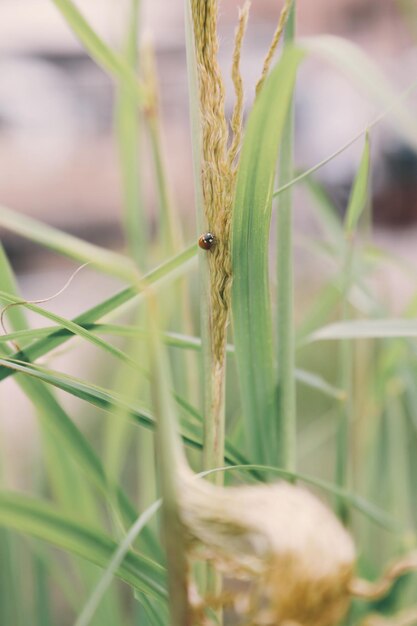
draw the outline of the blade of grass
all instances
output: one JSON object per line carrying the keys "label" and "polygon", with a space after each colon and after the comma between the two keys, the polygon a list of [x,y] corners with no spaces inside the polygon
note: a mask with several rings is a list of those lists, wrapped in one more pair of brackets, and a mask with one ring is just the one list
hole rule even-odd
{"label": "blade of grass", "polygon": [[[131,358],[131,356],[108,343],[98,338],[93,334],[86,330],[82,327],[59,316],[48,311],[42,309],[31,303],[24,302],[19,298],[10,294],[0,291],[0,300],[4,300],[9,303],[18,303],[46,317],[55,321],[59,324],[64,327],[70,332],[86,339],[94,345],[100,347],[135,370],[141,372],[148,379],[149,373],[138,362]],[[190,409],[191,407],[184,402],[181,397],[174,393],[174,395],[181,405]],[[195,415],[195,411],[191,409],[192,414]]]}
{"label": "blade of grass", "polygon": [[[91,615],[97,607],[124,557],[132,544],[144,527],[156,513],[162,504],[162,500],[160,499],[151,504],[136,520],[120,543],[111,560],[107,566],[96,588],[91,596],[75,626],[87,626]],[[337,494],[373,522],[393,532],[398,532],[398,523],[388,515],[375,506],[364,499],[319,479],[302,474],[265,466],[256,466],[257,469],[262,472],[271,472],[293,480],[296,479],[321,489],[333,495]],[[248,471],[255,466],[241,465],[217,468],[196,474],[202,477],[214,473],[236,471]]]}
{"label": "blade of grass", "polygon": [[138,282],[139,277],[133,261],[122,255],[105,249],[80,239],[25,215],[18,213],[0,205],[0,226],[12,232],[77,261],[83,263],[88,263],[107,274],[115,276],[132,283]]}
{"label": "blade of grass", "polygon": [[173,202],[170,190],[162,145],[161,118],[159,109],[158,86],[155,56],[153,48],[149,41],[142,51],[142,70],[149,94],[149,103],[145,111],[145,120],[150,142],[154,172],[155,184],[158,200],[159,217],[157,221],[161,231],[159,239],[164,250],[172,254],[177,251],[182,239],[178,222],[175,218]]}
{"label": "blade of grass", "polygon": [[345,238],[350,239],[358,228],[359,220],[365,209],[368,202],[369,192],[370,160],[370,148],[369,133],[365,137],[364,147],[357,175],[355,178],[348,205],[345,218],[344,226]]}
{"label": "blade of grass", "polygon": [[[275,190],[272,197],[275,197],[289,188],[307,178],[331,161],[346,150],[378,124],[394,110],[395,112],[395,106],[390,105],[372,120],[360,131],[338,149],[309,169],[303,172],[281,187]],[[398,102],[401,103],[417,88],[417,81],[413,81],[409,86],[398,95]]]}
{"label": "blade of grass", "polygon": [[[329,35],[321,35],[316,37],[306,38],[299,41],[299,45],[310,54],[318,56],[335,67],[339,71],[343,73],[355,84],[376,104],[384,107],[392,114],[391,118],[396,128],[408,145],[417,146],[417,126],[415,118],[411,111],[404,104],[402,98],[398,96],[394,87],[390,84],[370,57],[357,46],[345,39]],[[414,81],[408,89],[416,87],[416,82]]]}
{"label": "blade of grass", "polygon": [[299,370],[295,370],[295,375],[297,382],[298,382],[316,390],[326,395],[334,398],[340,401],[346,400],[346,393],[345,391],[330,384],[320,376],[314,373],[308,371],[297,369]]}
{"label": "blade of grass", "polygon": [[0,579],[0,623],[5,624],[22,624],[27,623],[26,606],[21,600],[19,589],[21,578],[19,569],[19,555],[20,543],[14,535],[6,529],[2,528],[0,531],[0,552],[1,556]]}
{"label": "blade of grass", "polygon": [[142,530],[160,507],[161,502],[159,499],[149,507],[139,516],[115,551],[103,574],[76,621],[74,626],[88,626],[102,599],[112,581],[113,577],[121,565],[126,555]]}
{"label": "blade of grass", "polygon": [[[39,385],[36,380],[32,380],[27,377],[19,377],[19,383],[37,409],[43,425],[57,441],[61,443],[83,470],[88,479],[103,493],[108,493],[109,486],[107,483],[105,471],[98,456],[88,442],[51,393],[45,388]],[[119,504],[126,523],[130,523],[135,517],[135,509],[121,489],[118,488]]]}
{"label": "blade of grass", "polygon": [[237,368],[240,385],[247,440],[253,460],[282,464],[284,460],[277,449],[278,439],[282,442],[283,416],[277,414],[277,395],[268,276],[268,248],[273,186],[278,149],[293,91],[296,71],[303,54],[296,50],[287,50],[265,83],[249,117],[242,148],[234,205],[232,229],[232,257],[233,267],[232,308]]}
{"label": "blade of grass", "polygon": [[[88,471],[94,482],[103,488],[105,484],[105,476],[104,469],[100,466],[100,462],[84,438],[48,389],[35,381],[25,377],[18,377],[18,382],[37,410],[43,425],[51,434],[54,438],[66,448],[70,447],[75,456]],[[1,286],[7,287],[11,291],[16,292],[16,282],[3,249],[0,245],[0,264]],[[10,311],[10,318],[15,328],[26,328],[27,324],[21,310],[17,307],[13,307]],[[3,352],[8,352],[7,347],[2,347]]]}
{"label": "blade of grass", "polygon": [[[182,252],[153,270],[143,277],[142,282],[142,289],[145,284],[150,286],[160,284],[168,278],[173,278],[178,272],[182,271],[186,268],[187,264],[194,256],[198,247],[194,244]],[[132,287],[128,287],[88,310],[74,319],[74,323],[81,325],[87,323],[92,323],[117,309],[127,302],[132,300],[139,295],[136,288]],[[48,353],[55,348],[63,344],[69,337],[62,337],[59,330],[33,344],[22,352],[18,352],[12,355],[18,359],[27,359],[32,361]],[[12,374],[10,370],[0,368],[0,381]]]}
{"label": "blade of grass", "polygon": [[[294,298],[292,212],[292,189],[288,189],[279,196],[277,219],[277,352],[278,374],[278,406],[279,426],[277,430],[277,456],[279,464],[284,468],[290,470],[296,470],[296,408],[295,365],[295,338],[293,303]],[[293,178],[294,106],[293,95],[288,105],[288,111],[281,138],[279,166],[279,186],[283,186]],[[293,0],[286,24],[284,35],[284,47],[291,46],[294,40],[296,15],[296,2]]]}
{"label": "blade of grass", "polygon": [[[108,485],[105,470],[99,458],[83,435],[49,390],[39,382],[28,377],[18,376],[18,382],[24,392],[28,397],[36,409],[43,428],[48,432],[56,445],[60,445],[63,449],[68,451],[69,456],[76,461],[90,482],[94,485],[103,493],[107,495],[110,488],[116,491],[118,503],[125,523],[130,524],[136,516],[136,511],[123,491],[119,486]],[[2,247],[0,245],[0,264],[1,286],[5,287],[10,291],[16,292],[16,285],[14,276]],[[16,328],[27,327],[21,308],[15,307],[10,310],[10,318]]]}
{"label": "blade of grass", "polygon": [[250,464],[251,465],[231,466],[223,468],[218,468],[213,471],[229,471],[240,470],[246,472],[255,470],[261,473],[268,473],[275,474],[292,481],[299,481],[322,489],[332,495],[336,496],[345,501],[347,505],[355,508],[376,524],[391,532],[398,533],[403,532],[400,523],[390,515],[386,513],[362,497],[348,491],[348,490],[318,478],[309,476],[302,473],[289,471],[273,466]]}
{"label": "blade of grass", "polygon": [[128,364],[133,368],[141,370],[141,366],[132,359],[124,352],[98,337],[81,326],[56,314],[46,310],[30,302],[27,302],[18,297],[0,290],[0,301],[17,304],[59,324],[61,327],[66,328],[69,332],[82,338],[88,342],[110,354],[123,362]]}
{"label": "blade of grass", "polygon": [[142,105],[146,104],[147,98],[146,90],[140,83],[131,67],[125,61],[120,55],[115,53],[97,34],[92,28],[71,0],[52,0],[57,8],[62,14],[67,22],[94,61],[114,78],[122,81],[129,89],[131,93],[136,99],[138,103]]}
{"label": "blade of grass", "polygon": [[[352,338],[385,336],[406,337],[417,336],[417,324],[411,320],[401,320],[366,320],[367,329],[362,331],[355,325],[362,320],[346,322],[348,329],[352,323]],[[12,332],[5,335],[0,335],[0,344],[10,341],[20,342],[27,339],[36,339],[58,333],[63,337],[70,337],[74,334],[67,328],[52,326],[51,327],[39,328]],[[295,369],[295,380],[299,382],[330,396],[340,399],[344,396],[344,392],[330,384],[319,375],[305,370]],[[145,339],[147,332],[144,327],[109,324],[84,324],[83,328],[92,332],[107,334]],[[184,350],[199,351],[203,348],[201,338],[172,332],[161,333],[161,338],[166,346]],[[303,343],[324,339],[339,339],[344,337],[339,334],[346,331],[341,328],[342,324],[334,324],[312,333]],[[202,419],[202,415],[179,395],[175,395],[177,403],[184,407],[189,415],[193,415],[200,423]],[[235,346],[228,343],[227,352],[230,356],[235,354]],[[330,334],[334,332],[335,336],[327,336],[327,329]],[[381,322],[381,328],[378,330],[378,322]],[[383,330],[389,328],[386,336]],[[347,338],[351,332],[347,329]],[[405,330],[401,325],[405,322]],[[326,334],[322,336],[322,332]]]}
{"label": "blade of grass", "polygon": [[404,318],[390,318],[386,319],[357,319],[334,323],[316,330],[309,336],[308,341],[338,340],[345,339],[364,339],[379,338],[383,339],[396,338],[410,338],[417,337],[417,321]]}
{"label": "blade of grass", "polygon": [[320,225],[323,229],[326,235],[326,239],[334,245],[340,246],[344,242],[343,231],[343,225],[337,210],[323,186],[316,180],[309,176],[303,180],[305,186],[314,202],[320,222]]}
{"label": "blade of grass", "polygon": [[[46,503],[29,497],[11,493],[0,492],[0,525],[44,540],[81,557],[101,567],[105,567],[118,545],[108,536],[96,529],[80,523],[66,516],[59,513]],[[164,599],[166,595],[165,573],[163,568],[151,560],[130,551],[116,573],[120,578],[132,586],[153,597]]]}
{"label": "blade of grass", "polygon": [[33,576],[35,584],[34,596],[35,612],[35,622],[36,626],[52,626],[50,611],[50,607],[48,571],[43,561],[35,557],[34,558],[33,566],[34,568],[34,576]]}
{"label": "blade of grass", "polygon": [[[141,271],[146,270],[148,255],[147,249],[149,236],[143,194],[143,179],[140,161],[141,131],[137,102],[125,80],[119,80],[115,111],[115,125],[119,147],[119,154],[123,185],[125,236],[128,242],[131,256],[136,262]],[[138,47],[138,28],[140,0],[131,0],[126,39],[124,46],[123,57],[127,66],[131,68],[132,73],[136,74],[139,62]]]}
{"label": "blade of grass", "polygon": [[[119,408],[126,410],[131,419],[143,427],[154,429],[155,421],[149,412],[130,403],[118,395],[100,387],[68,375],[56,372],[40,366],[21,361],[17,361],[10,358],[0,358],[0,365],[42,381],[56,387],[101,409],[111,412]],[[182,424],[182,435],[185,443],[197,449],[202,449],[202,431],[201,426],[188,421]],[[226,461],[234,463],[238,458],[242,459],[242,455],[227,442],[226,447]]]}
{"label": "blade of grass", "polygon": [[188,596],[188,567],[186,549],[185,529],[181,521],[179,498],[179,472],[185,461],[182,444],[177,431],[177,421],[170,391],[172,386],[169,366],[159,338],[158,313],[155,300],[150,297],[148,303],[149,348],[151,364],[151,388],[152,402],[157,422],[155,440],[158,475],[162,497],[162,530],[167,563],[170,615],[170,623],[174,626],[191,626],[192,619]]}
{"label": "blade of grass", "polygon": [[[349,311],[349,292],[352,286],[352,266],[354,255],[354,235],[357,231],[359,220],[368,202],[370,166],[370,154],[369,135],[366,135],[363,151],[357,174],[354,181],[346,213],[344,225],[344,231],[346,243],[343,272],[344,276],[344,282],[342,290],[342,320],[348,319]],[[350,469],[349,465],[351,445],[351,431],[354,405],[353,398],[353,374],[354,354],[350,341],[342,340],[340,347],[340,368],[341,388],[346,392],[346,401],[341,412],[336,440],[337,451],[336,456],[336,482],[340,487],[345,488],[349,486],[350,479],[349,475]],[[344,523],[349,523],[349,513],[343,501],[337,500],[336,507],[339,514]]]}

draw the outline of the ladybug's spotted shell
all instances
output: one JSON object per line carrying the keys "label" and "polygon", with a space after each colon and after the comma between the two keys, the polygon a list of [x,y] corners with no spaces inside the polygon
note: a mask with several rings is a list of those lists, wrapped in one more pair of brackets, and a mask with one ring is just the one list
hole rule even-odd
{"label": "ladybug's spotted shell", "polygon": [[213,246],[215,243],[215,238],[213,234],[209,232],[202,234],[199,238],[198,243],[199,247],[205,250],[210,250]]}

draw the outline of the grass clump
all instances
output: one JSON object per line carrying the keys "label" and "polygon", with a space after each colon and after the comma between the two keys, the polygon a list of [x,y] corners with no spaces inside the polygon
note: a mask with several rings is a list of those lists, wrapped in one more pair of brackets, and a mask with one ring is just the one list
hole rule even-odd
{"label": "grass clump", "polygon": [[[374,270],[397,260],[371,245],[370,176],[370,133],[361,133],[365,144],[343,223],[313,174],[327,159],[295,177],[293,165],[293,101],[298,68],[311,53],[330,61],[367,92],[384,112],[370,123],[370,130],[387,115],[413,146],[417,145],[417,126],[407,106],[360,49],[340,39],[324,36],[298,42],[295,38],[296,2],[285,1],[257,84],[255,101],[244,124],[244,89],[239,63],[251,5],[243,4],[237,19],[231,70],[236,102],[229,120],[224,113],[225,88],[218,61],[217,0],[186,0],[185,9],[198,233],[187,232],[175,213],[163,156],[153,51],[138,45],[139,1],[132,0],[122,55],[108,47],[70,0],[53,0],[90,55],[115,81],[118,98],[115,120],[122,168],[126,251],[105,250],[0,206],[0,226],[51,251],[124,282],[122,290],[70,320],[22,298],[6,255],[1,251],[0,297],[7,331],[0,340],[0,381],[13,377],[36,410],[45,460],[39,463],[31,496],[0,490],[0,516],[2,553],[1,574],[7,585],[0,585],[0,623],[17,625],[31,623],[49,626],[58,599],[67,609],[61,624],[203,625],[214,624],[333,626],[341,622],[411,624],[415,621],[415,557],[417,502],[414,484],[416,450],[415,301],[395,320],[373,287]],[[334,272],[320,283],[321,297],[295,323],[293,303],[301,300],[293,278],[294,245],[292,187],[303,181],[316,207],[316,219],[324,236],[318,241],[309,240],[309,249],[331,261]],[[77,350],[73,337],[91,345],[110,364],[102,381],[98,370],[78,377],[59,370],[54,360],[36,362],[66,344]],[[144,132],[149,134],[159,211],[153,239],[139,179],[139,144]],[[276,270],[272,270],[270,236],[274,197],[278,199]],[[49,325],[31,329],[23,313],[26,308],[47,319]],[[56,389],[80,400],[82,419],[77,419]],[[14,588],[21,574],[32,594],[20,604]],[[84,422],[93,423],[105,443],[95,441]],[[339,355],[325,343],[339,342]],[[199,281],[192,271],[198,255]],[[25,543],[16,542],[15,532],[25,535]],[[272,302],[277,277],[277,304]],[[394,564],[381,574],[388,560]],[[330,368],[322,367],[329,354]],[[59,557],[49,544],[61,549]]]}

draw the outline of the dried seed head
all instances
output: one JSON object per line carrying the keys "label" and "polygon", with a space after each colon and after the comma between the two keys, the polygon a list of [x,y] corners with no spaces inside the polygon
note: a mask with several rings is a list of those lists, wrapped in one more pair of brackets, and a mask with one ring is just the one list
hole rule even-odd
{"label": "dried seed head", "polygon": [[191,477],[185,481],[181,490],[183,519],[194,555],[202,555],[209,558],[230,577],[246,581],[249,600],[242,616],[246,623],[273,625],[289,621],[308,626],[331,626],[338,623],[345,613],[350,602],[349,585],[352,579],[355,559],[355,549],[351,537],[333,514],[314,496],[303,488],[285,483],[270,485],[222,488]]}

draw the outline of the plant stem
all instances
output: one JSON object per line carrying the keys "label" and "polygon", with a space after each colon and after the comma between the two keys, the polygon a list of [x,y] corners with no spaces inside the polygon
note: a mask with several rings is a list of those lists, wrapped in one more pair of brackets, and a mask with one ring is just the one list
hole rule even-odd
{"label": "plant stem", "polygon": [[167,170],[163,154],[161,126],[161,117],[159,104],[158,83],[155,55],[154,49],[148,44],[142,49],[142,71],[148,94],[148,105],[145,110],[145,119],[150,141],[159,208],[159,218],[158,222],[161,226],[161,240],[165,250],[172,254],[182,246],[182,238],[179,226],[175,219],[175,213],[168,179]]}
{"label": "plant stem", "polygon": [[[347,398],[343,404],[340,416],[336,438],[336,484],[342,488],[347,488],[349,484],[348,470],[349,466],[350,432],[350,424],[352,412],[352,391],[353,379],[352,375],[353,361],[353,355],[352,342],[348,339],[341,341],[340,348],[340,367],[341,375],[340,388],[344,390]],[[344,281],[342,299],[342,321],[349,319],[349,305],[348,301],[351,282],[352,265],[354,250],[352,241],[347,241],[344,264]],[[349,508],[343,500],[337,498],[336,505],[336,509],[339,516],[342,521],[347,524],[349,520]]]}
{"label": "plant stem", "polygon": [[[277,225],[278,229],[277,244],[278,250],[277,254],[278,304],[278,330],[277,328],[279,389],[277,435],[277,456],[274,460],[280,467],[290,470],[294,470],[296,466],[296,403],[294,361],[293,272],[292,211],[292,192],[289,188],[282,192],[279,201]],[[280,152],[279,179],[279,187],[285,186],[293,177],[294,105],[292,101],[290,106],[286,124],[283,134]],[[287,21],[284,38],[285,45],[290,45],[294,41],[295,29],[296,2],[294,0]]]}
{"label": "plant stem", "polygon": [[[119,148],[123,193],[125,232],[130,254],[142,271],[146,269],[148,235],[145,210],[142,189],[142,181],[140,163],[140,127],[137,101],[132,95],[128,85],[120,80],[118,88],[115,118],[115,123]],[[138,66],[138,27],[140,4],[140,0],[132,0],[129,15],[128,29],[124,46],[124,59],[135,74]]]}

